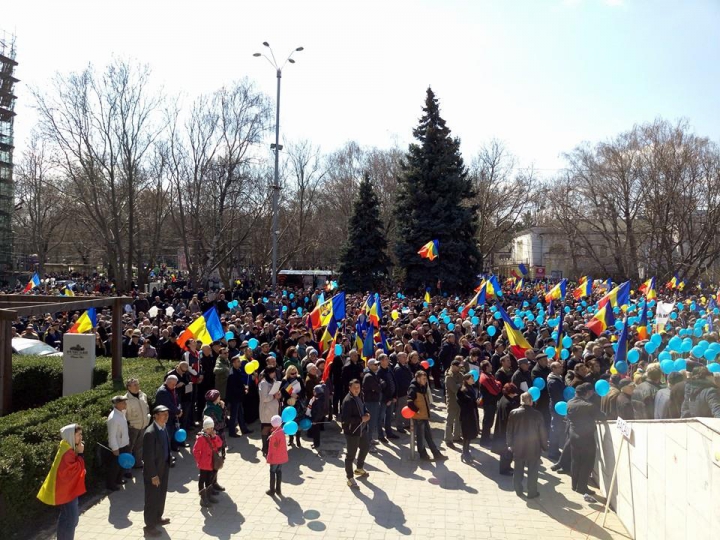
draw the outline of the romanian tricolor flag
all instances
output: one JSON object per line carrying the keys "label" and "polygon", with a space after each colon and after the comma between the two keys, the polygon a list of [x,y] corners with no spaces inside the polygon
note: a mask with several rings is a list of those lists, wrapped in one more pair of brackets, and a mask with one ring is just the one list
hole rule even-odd
{"label": "romanian tricolor flag", "polygon": [[369,322],[376,327],[379,327],[380,323],[381,313],[379,294],[370,294],[365,302],[364,311],[367,314]]}
{"label": "romanian tricolor flag", "polygon": [[514,292],[519,295],[522,291],[524,287],[524,281],[525,280],[522,279],[518,280],[514,288]]}
{"label": "romanian tricolor flag", "polygon": [[645,295],[648,300],[653,299],[657,297],[656,290],[656,278],[652,277],[639,286],[638,290]]}
{"label": "romanian tricolor flag", "polygon": [[617,350],[615,356],[615,365],[618,362],[627,362],[628,342],[628,327],[627,320],[625,320],[624,324],[619,336],[617,344]]}
{"label": "romanian tricolor flag", "polygon": [[345,318],[345,293],[341,292],[324,302],[318,304],[308,317],[308,321],[311,328],[319,328],[328,325],[331,318],[339,321]]}
{"label": "romanian tricolor flag", "polygon": [[212,307],[201,316],[191,323],[180,335],[177,340],[178,346],[183,349],[187,341],[191,339],[199,340],[204,344],[209,344],[213,341],[222,339],[224,336],[224,331],[215,307]]}
{"label": "romanian tricolor flag", "polygon": [[41,281],[38,274],[34,273],[32,277],[22,292],[26,293],[30,291],[34,288],[40,286],[41,282]]}
{"label": "romanian tricolor flag", "polygon": [[637,330],[638,336],[640,340],[644,340],[648,339],[649,335],[648,328],[647,307],[644,301],[640,306],[641,312],[640,320],[638,324]]}
{"label": "romanian tricolor flag", "polygon": [[501,287],[495,275],[491,275],[486,281],[486,296],[489,298],[495,297],[496,298],[502,297],[503,295]]}
{"label": "romanian tricolor flag", "polygon": [[564,313],[559,316],[557,331],[557,337],[555,351],[556,349],[556,355],[554,359],[557,361],[561,359],[560,355],[563,348],[562,342],[564,335]]}
{"label": "romanian tricolor flag", "polygon": [[525,276],[528,274],[528,270],[526,266],[523,264],[519,264],[517,269],[518,270],[514,269],[511,270],[511,274],[516,278],[521,278],[521,276]]}
{"label": "romanian tricolor flag", "polygon": [[68,331],[68,333],[86,333],[92,331],[97,325],[97,321],[96,308],[89,308],[80,316],[76,322]]}
{"label": "romanian tricolor flag", "polygon": [[429,242],[423,246],[418,252],[421,257],[429,259],[431,261],[439,257],[439,240],[436,239]]}
{"label": "romanian tricolor flag", "polygon": [[598,301],[598,307],[603,307],[609,302],[613,308],[616,307],[621,307],[629,304],[630,296],[630,282],[626,281],[613,289]]}
{"label": "romanian tricolor flag", "polygon": [[334,318],[331,318],[328,324],[325,329],[320,341],[318,345],[321,353],[325,353],[331,346],[331,342],[334,346],[335,337],[337,332],[338,327],[337,322]]}
{"label": "romanian tricolor flag", "polygon": [[545,299],[548,304],[557,299],[563,301],[565,300],[567,284],[567,279],[563,279],[556,285],[545,295]]}
{"label": "romanian tricolor flag", "polygon": [[614,325],[615,321],[613,310],[610,304],[608,303],[602,306],[590,321],[586,325],[589,330],[599,337],[603,332]]}
{"label": "romanian tricolor flag", "polygon": [[573,296],[577,301],[585,297],[588,297],[592,295],[593,283],[592,279],[588,276],[583,276],[580,281],[578,287],[573,290]]}
{"label": "romanian tricolor flag", "polygon": [[328,355],[327,354],[326,362],[322,377],[322,381],[325,382],[329,379],[331,372],[332,365],[336,355],[335,350],[336,341],[337,337],[337,332],[336,332],[329,346]]}
{"label": "romanian tricolor flag", "polygon": [[526,351],[532,348],[520,331],[517,328],[501,305],[498,305],[497,308],[504,323],[504,328],[507,334],[510,345],[509,349],[516,359],[524,358]]}
{"label": "romanian tricolor flag", "polygon": [[673,277],[674,278],[671,278],[669,282],[666,283],[666,288],[671,289],[679,288],[678,287],[680,280],[676,272]]}
{"label": "romanian tricolor flag", "polygon": [[483,282],[480,289],[476,294],[460,312],[461,317],[464,319],[468,316],[470,310],[475,306],[483,306],[486,301],[486,294],[487,282]]}
{"label": "romanian tricolor flag", "polygon": [[75,453],[67,438],[74,443],[75,431],[75,424],[71,424],[61,429],[63,437],[49,472],[37,495],[38,500],[48,505],[56,506],[65,504],[86,493],[85,482],[86,473],[84,459]]}

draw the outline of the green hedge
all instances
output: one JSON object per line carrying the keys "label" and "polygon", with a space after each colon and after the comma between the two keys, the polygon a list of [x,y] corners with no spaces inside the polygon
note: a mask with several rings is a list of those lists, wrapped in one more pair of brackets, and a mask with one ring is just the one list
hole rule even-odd
{"label": "green hedge", "polygon": [[[87,472],[86,485],[89,495],[102,489],[104,476],[102,465],[98,463],[97,442],[107,445],[107,434],[105,420],[111,409],[110,399],[113,395],[126,392],[122,384],[108,381],[91,390],[77,395],[59,398],[41,407],[13,413],[0,419],[0,531],[13,531],[13,537],[27,537],[27,525],[44,516],[57,516],[57,510],[38,501],[36,495],[50,468],[60,441],[60,428],[72,423],[80,423],[83,427],[83,437],[86,444],[85,457]],[[162,383],[165,371],[152,359],[124,359],[123,364],[123,375],[125,379],[131,376],[139,379],[143,390],[152,402],[156,388]],[[109,370],[110,359],[99,359],[97,364]]]}
{"label": "green hedge", "polygon": [[[13,383],[12,400],[13,411],[20,411],[40,406],[62,397],[63,377],[63,357],[42,357],[13,355],[12,378]],[[93,388],[108,381],[110,370],[110,359],[100,359],[96,364],[93,376]]]}

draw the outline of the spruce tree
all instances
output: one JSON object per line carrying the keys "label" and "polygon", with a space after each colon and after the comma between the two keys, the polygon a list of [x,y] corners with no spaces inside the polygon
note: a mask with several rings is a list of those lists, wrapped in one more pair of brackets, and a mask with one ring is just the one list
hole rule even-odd
{"label": "spruce tree", "polygon": [[[453,137],[440,113],[438,102],[432,90],[428,88],[423,114],[413,134],[417,141],[411,144],[401,166],[396,202],[397,238],[395,248],[399,266],[404,272],[405,287],[411,290],[422,290],[436,285],[441,279],[443,291],[467,293],[475,283],[480,257],[475,238],[477,229],[477,206],[472,203],[474,191],[459,150],[460,140]],[[424,244],[435,239],[439,239],[439,257],[433,261],[420,257],[417,252]]]}
{"label": "spruce tree", "polygon": [[352,214],[349,219],[349,236],[341,251],[339,271],[339,285],[348,292],[363,292],[377,290],[388,277],[388,269],[390,262],[386,253],[387,245],[380,216],[379,199],[373,188],[369,175],[365,173],[359,187],[358,193],[353,205]]}

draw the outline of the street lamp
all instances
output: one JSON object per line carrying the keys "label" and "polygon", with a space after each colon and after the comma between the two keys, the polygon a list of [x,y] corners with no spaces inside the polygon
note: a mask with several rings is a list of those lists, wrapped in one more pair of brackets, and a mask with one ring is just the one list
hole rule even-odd
{"label": "street lamp", "polygon": [[283,64],[279,67],[273,52],[268,42],[263,42],[263,45],[269,49],[271,57],[259,52],[253,54],[254,57],[264,57],[273,67],[276,71],[277,81],[276,115],[275,136],[275,143],[270,146],[275,152],[275,163],[272,207],[273,211],[272,226],[272,285],[274,288],[277,284],[277,247],[279,231],[278,230],[278,217],[279,195],[280,188],[279,181],[279,151],[283,149],[279,142],[280,97],[282,70],[288,62],[294,65],[295,61],[292,57],[295,52],[303,51],[304,47],[298,47],[292,51]]}

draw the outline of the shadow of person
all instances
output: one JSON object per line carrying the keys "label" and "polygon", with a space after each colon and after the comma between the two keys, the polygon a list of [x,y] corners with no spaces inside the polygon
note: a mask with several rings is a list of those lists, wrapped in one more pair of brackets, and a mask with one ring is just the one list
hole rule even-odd
{"label": "shadow of person", "polygon": [[402,508],[389,499],[385,491],[366,480],[363,480],[361,486],[368,487],[372,492],[372,497],[369,497],[362,492],[362,488],[350,490],[366,507],[368,512],[375,520],[378,525],[386,529],[394,529],[399,533],[406,536],[412,534],[412,530],[405,525],[406,519]]}
{"label": "shadow of person", "polygon": [[252,463],[260,463],[261,461],[259,454],[261,449],[251,443],[247,436],[242,436],[238,438],[228,438],[229,443],[228,448],[228,452],[239,453],[241,458],[245,461]]}
{"label": "shadow of person", "polygon": [[191,452],[192,448],[184,448],[181,452],[175,453],[176,461],[175,467],[171,468],[169,473],[168,492],[185,493],[190,492],[192,488],[187,486],[197,481],[199,472],[196,466],[194,458]]}
{"label": "shadow of person", "polygon": [[206,535],[214,537],[220,540],[229,540],[239,533],[245,521],[244,517],[238,510],[237,506],[233,500],[226,495],[222,494],[218,502],[206,508],[203,508],[201,512],[205,520],[202,530]]}
{"label": "shadow of person", "polygon": [[291,497],[283,497],[276,500],[278,510],[287,518],[288,525],[292,527],[304,525],[306,521],[304,515],[304,511],[298,502]]}
{"label": "shadow of person", "polygon": [[111,493],[108,499],[110,507],[109,509],[108,522],[113,525],[116,530],[124,529],[130,527],[133,523],[129,518],[130,511],[142,511],[144,507],[144,491],[143,496],[137,497],[137,490],[143,490],[142,472],[140,472],[139,482],[136,476],[135,482],[128,482],[123,490]]}
{"label": "shadow of person", "polygon": [[434,478],[438,480],[437,484],[443,489],[450,490],[463,490],[471,494],[478,494],[477,490],[467,484],[465,479],[457,473],[448,469],[444,462],[437,462],[434,473]]}

